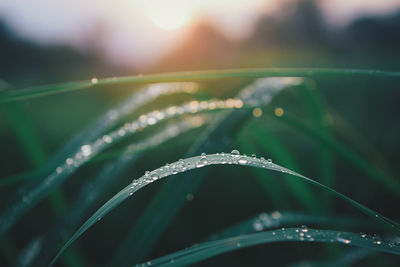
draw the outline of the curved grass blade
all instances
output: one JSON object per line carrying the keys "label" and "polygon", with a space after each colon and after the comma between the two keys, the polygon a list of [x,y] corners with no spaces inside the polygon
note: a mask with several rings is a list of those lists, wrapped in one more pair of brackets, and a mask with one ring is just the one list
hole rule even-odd
{"label": "curved grass blade", "polygon": [[276,68],[255,68],[251,69],[236,69],[214,70],[201,71],[179,72],[142,75],[114,78],[108,78],[100,79],[94,78],[89,81],[82,81],[63,83],[29,88],[13,91],[8,91],[0,92],[0,103],[5,102],[63,92],[85,89],[101,85],[112,85],[125,84],[144,83],[167,82],[203,80],[208,80],[237,77],[238,78],[253,78],[276,77],[306,77],[329,76],[334,76],[351,77],[355,76],[380,77],[400,77],[400,72],[392,71],[369,70],[355,69],[335,69],[313,68],[288,68],[284,69]]}
{"label": "curved grass blade", "polygon": [[[287,149],[277,138],[263,129],[258,124],[254,123],[250,123],[249,126],[248,137],[244,140],[240,140],[239,145],[248,142],[256,141],[257,147],[261,147],[261,151],[269,151],[270,155],[277,160],[277,161],[291,169],[300,170],[296,163],[293,159],[290,152]],[[314,193],[304,184],[300,181],[288,179],[289,175],[283,175],[287,178],[283,180],[284,182],[296,198],[299,203],[301,203],[304,208],[311,212],[321,212],[322,208]],[[255,169],[254,171],[263,171],[261,170]],[[259,177],[263,180],[264,177]]]}
{"label": "curved grass blade", "polygon": [[[328,138],[333,139],[332,136],[330,126],[327,122],[328,115],[325,102],[317,88],[315,81],[308,79],[300,87],[300,92],[302,100],[308,110],[308,114],[312,119],[313,123],[320,133]],[[330,187],[334,187],[334,161],[333,152],[330,148],[320,144],[318,150],[319,157],[318,155],[319,164],[317,164],[320,178],[322,183]],[[332,199],[330,195],[325,194],[322,201],[325,208],[325,210],[329,210],[332,204]]]}
{"label": "curved grass blade", "polygon": [[275,212],[267,213],[263,212],[256,216],[242,221],[217,233],[212,235],[208,240],[214,240],[246,234],[252,233],[285,226],[302,224],[303,225],[321,225],[341,227],[351,227],[366,228],[370,229],[375,228],[378,226],[370,222],[349,217],[323,216],[312,215],[296,212],[285,212],[273,211]]}
{"label": "curved grass blade", "polygon": [[274,117],[284,122],[307,135],[314,138],[314,140],[330,148],[353,166],[358,169],[376,182],[382,184],[385,188],[399,196],[400,196],[400,182],[391,176],[385,173],[380,169],[371,164],[363,159],[359,154],[338,142],[328,136],[321,134],[321,132],[305,124],[298,119],[294,116],[286,112],[277,116],[273,110],[268,110],[268,107],[263,109]]}
{"label": "curved grass blade", "polygon": [[[181,93],[193,94],[197,92],[198,86],[196,83],[176,83],[154,84],[146,86],[143,88],[132,94],[126,99],[112,107],[107,112],[100,116],[93,122],[83,130],[77,134],[68,141],[52,158],[40,171],[36,170],[30,173],[33,176],[39,176],[34,172],[38,172],[41,176],[45,176],[47,172],[52,171],[55,169],[70,155],[78,152],[81,146],[93,140],[114,126],[122,118],[136,111],[143,106],[162,96]],[[1,179],[2,183],[9,183],[15,180],[23,179],[30,176],[28,172],[27,175],[18,175],[10,177],[10,179],[4,178]],[[24,188],[22,191],[26,191]]]}
{"label": "curved grass blade", "polygon": [[[162,121],[186,114],[191,114],[208,111],[239,108],[243,108],[243,101],[239,99],[227,99],[226,101],[220,100],[200,101],[202,102],[195,101],[179,106],[173,106],[160,111],[156,111],[141,115],[138,119],[131,122],[94,141],[80,147],[79,151],[65,160],[63,164],[59,166],[41,182],[28,191],[22,192],[22,196],[5,210],[0,218],[0,237],[18,220],[27,212],[37,204],[51,192],[58,185],[77,170],[81,166],[97,154],[109,147],[114,143],[145,128],[156,124]],[[251,101],[247,101],[251,105]]]}
{"label": "curved grass blade", "polygon": [[203,243],[168,255],[148,262],[147,265],[156,266],[183,266],[199,262],[206,259],[228,252],[261,244],[265,244],[279,242],[311,242],[334,243],[365,248],[376,251],[400,255],[400,246],[379,239],[375,239],[356,233],[327,230],[312,229],[302,227],[298,228],[284,228],[276,230],[233,237],[225,239]]}
{"label": "curved grass blade", "polygon": [[[95,178],[83,185],[71,205],[69,212],[44,236],[40,238],[42,240],[41,245],[37,250],[35,257],[24,255],[26,266],[30,265],[35,259],[35,266],[44,266],[49,262],[50,258],[55,251],[56,247],[52,246],[43,246],[43,244],[59,244],[64,241],[66,237],[66,233],[70,233],[81,221],[95,202],[102,194],[103,190],[109,186],[111,182],[115,182],[120,173],[124,172],[128,166],[132,166],[141,155],[145,151],[149,149],[162,144],[188,131],[199,127],[210,119],[204,116],[200,117],[189,117],[180,122],[168,124],[166,128],[138,143],[132,144],[127,147],[118,159],[104,166],[100,172]],[[31,254],[31,251],[26,252]]]}
{"label": "curved grass blade", "polygon": [[133,180],[133,182],[115,195],[93,214],[77,231],[63,247],[50,264],[53,265],[60,255],[81,235],[90,227],[126,199],[142,188],[162,178],[179,173],[211,165],[240,165],[261,168],[290,174],[310,184],[312,184],[342,199],[368,216],[375,219],[394,232],[400,235],[400,224],[397,223],[383,216],[363,205],[340,193],[324,185],[309,178],[266,160],[262,158],[249,157],[244,155],[240,155],[238,151],[235,150],[230,153],[213,154],[209,155],[203,154],[199,156],[184,159],[164,166],[150,172],[146,172],[143,176],[138,179]]}
{"label": "curved grass blade", "polygon": [[[153,247],[187,201],[186,194],[195,194],[199,187],[209,175],[212,170],[206,168],[192,174],[192,179],[186,179],[182,180],[177,177],[173,177],[164,183],[148,205],[131,230],[127,233],[126,237],[115,254],[112,261],[112,266],[128,266],[133,262],[138,262],[143,260]],[[231,148],[235,135],[239,133],[245,122],[251,118],[251,110],[234,110],[227,112],[219,117],[209,126],[207,130],[189,149],[185,156],[186,157],[197,155],[205,151],[209,153],[214,152],[223,151]],[[303,79],[295,78],[267,78],[265,79],[259,79],[242,90],[237,97],[241,99],[246,103],[251,103],[255,105],[268,105],[274,96],[286,88],[303,82]],[[133,248],[136,253],[130,253]]]}

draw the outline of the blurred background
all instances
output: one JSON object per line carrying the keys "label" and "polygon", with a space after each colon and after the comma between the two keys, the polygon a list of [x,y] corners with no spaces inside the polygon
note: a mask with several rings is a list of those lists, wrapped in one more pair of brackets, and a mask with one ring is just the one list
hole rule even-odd
{"label": "blurred background", "polygon": [[[14,90],[37,85],[86,79],[173,71],[255,67],[323,67],[373,69],[400,71],[400,1],[396,0],[172,0],[124,0],[106,1],[84,0],[1,0],[0,5],[0,90]],[[292,114],[307,125],[323,132],[358,154],[370,164],[399,181],[400,115],[399,79],[364,77],[320,77],[307,81],[306,86],[289,88],[273,100],[272,106],[284,108],[285,114]],[[261,212],[286,211],[315,212],[319,214],[361,216],[357,211],[340,201],[331,199],[317,208],[304,207],[274,174],[218,166],[198,192],[188,192],[187,203],[146,259],[157,257],[186,247],[227,226]],[[102,87],[23,100],[2,105],[0,111],[0,178],[7,178],[42,167],[63,144],[115,104],[123,100],[140,86],[125,86]],[[308,176],[330,182],[330,186],[399,222],[398,196],[381,183],[377,183],[313,137],[283,123],[265,111],[262,118],[255,116],[238,131],[237,136],[231,139],[227,151],[237,148],[248,154],[256,153]],[[66,214],[82,182],[94,177],[104,162],[83,167],[66,182],[51,201],[45,201],[28,213],[10,232],[7,240],[0,241],[0,266],[16,264],[33,239],[43,234]],[[129,229],[165,181],[159,181],[114,211],[77,243],[74,258],[83,266],[105,266]],[[246,249],[207,261],[203,266],[265,266],[265,258],[273,266],[296,263],[305,260],[331,260],[345,252],[342,246],[318,244],[273,244]],[[135,177],[164,164],[184,157],[187,150],[205,128],[201,128],[145,153],[141,159],[108,188],[82,220]],[[247,79],[224,79],[200,83],[199,100],[215,97],[225,98],[235,96],[236,92],[252,81]],[[149,104],[127,118],[132,119],[145,112],[190,101],[190,96],[180,95],[166,97]],[[18,189],[29,177],[0,184],[0,208],[5,208]],[[359,266],[377,265],[396,266],[397,257],[374,257],[358,262]],[[150,129],[116,146],[118,150],[160,129]],[[317,199],[327,197],[319,190],[311,188]],[[267,189],[275,183],[277,196],[272,197]],[[290,251],[290,256],[282,258],[276,251]],[[76,266],[66,259],[59,265]],[[278,143],[287,150],[275,150]],[[261,125],[261,130],[255,131],[255,124]],[[360,231],[356,227],[341,230]],[[243,177],[250,179],[251,183],[244,182]]]}
{"label": "blurred background", "polygon": [[182,0],[165,1],[157,0],[121,0],[100,3],[90,0],[57,1],[43,0],[33,2],[28,0],[9,1],[4,0],[0,2],[1,77],[16,86],[21,86],[75,79],[81,79],[95,76],[130,74],[154,71],[170,71],[174,70],[269,66],[336,66],[357,67],[392,68],[398,60],[399,53],[395,50],[399,45],[400,2],[396,0],[350,0],[295,1],[289,0],[223,0],[219,1],[203,0],[186,1]]}

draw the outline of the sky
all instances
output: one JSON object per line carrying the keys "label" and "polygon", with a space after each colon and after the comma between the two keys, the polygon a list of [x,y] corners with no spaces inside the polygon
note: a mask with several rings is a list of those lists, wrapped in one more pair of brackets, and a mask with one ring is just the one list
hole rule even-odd
{"label": "sky", "polygon": [[[44,45],[67,45],[84,52],[89,51],[98,53],[109,63],[119,65],[137,65],[143,67],[149,67],[172,49],[178,46],[185,38],[197,21],[206,20],[210,22],[230,40],[240,40],[251,34],[252,28],[260,14],[274,13],[282,3],[296,0],[116,0],[110,1],[98,0],[3,0],[0,3],[0,20],[6,23],[9,29],[22,38]],[[400,7],[400,0],[318,0],[325,18],[334,27],[343,27],[358,16],[391,13]]]}

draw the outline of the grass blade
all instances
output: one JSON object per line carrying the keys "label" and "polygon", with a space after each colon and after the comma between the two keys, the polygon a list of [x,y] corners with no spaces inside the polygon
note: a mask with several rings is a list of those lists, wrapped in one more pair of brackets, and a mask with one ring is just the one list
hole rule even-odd
{"label": "grass blade", "polygon": [[204,155],[188,158],[166,165],[144,175],[138,179],[136,179],[130,184],[123,189],[108,201],[89,218],[77,231],[63,247],[50,264],[52,266],[62,253],[81,235],[96,222],[100,220],[104,216],[126,199],[142,188],[162,178],[179,173],[211,165],[240,165],[261,168],[291,174],[291,175],[328,192],[337,197],[342,199],[368,216],[379,222],[397,234],[400,234],[400,225],[397,223],[383,216],[363,205],[340,193],[332,189],[309,178],[266,160],[262,158],[257,158],[241,155],[236,150],[231,153],[227,153]]}
{"label": "grass blade", "polygon": [[400,196],[400,182],[391,176],[383,172],[378,168],[374,165],[366,161],[356,152],[336,141],[328,136],[321,134],[318,130],[311,127],[302,122],[294,116],[285,111],[281,116],[276,116],[273,110],[265,110],[274,117],[286,123],[294,128],[311,137],[316,141],[330,148],[353,166],[358,169],[376,182],[381,184],[386,187],[387,190],[399,196]]}
{"label": "grass blade", "polygon": [[279,242],[309,242],[338,243],[383,252],[400,255],[400,247],[388,242],[361,235],[357,233],[333,231],[329,230],[310,229],[304,228],[295,228],[281,229],[264,232],[238,236],[220,240],[203,243],[168,255],[148,262],[151,266],[183,266],[199,262],[206,259],[228,252],[256,245]]}
{"label": "grass blade", "polygon": [[380,77],[400,77],[400,72],[390,71],[351,69],[335,69],[313,68],[288,68],[284,69],[274,68],[256,68],[252,69],[231,69],[219,70],[197,71],[178,72],[155,74],[131,76],[115,78],[94,79],[87,81],[80,81],[41,86],[12,91],[1,92],[0,97],[0,102],[7,102],[22,99],[58,93],[90,88],[101,85],[112,85],[125,84],[144,83],[167,82],[205,80],[209,80],[235,77],[242,78],[284,77],[305,77],[332,76],[351,77],[355,76]]}
{"label": "grass blade", "polygon": [[239,99],[229,99],[225,101],[221,100],[200,101],[200,102],[195,101],[179,106],[173,106],[160,111],[156,111],[141,115],[138,119],[119,128],[106,135],[80,147],[80,149],[73,155],[67,158],[63,164],[59,166],[41,182],[33,186],[33,188],[23,191],[22,196],[17,200],[12,202],[8,209],[5,210],[0,218],[0,237],[16,222],[26,213],[43,199],[62,182],[77,170],[81,166],[96,155],[110,146],[126,137],[134,134],[145,128],[156,124],[162,121],[180,116],[184,114],[192,114],[206,111],[210,111],[226,109],[243,108],[243,101]]}
{"label": "grass blade", "polygon": [[171,123],[166,128],[155,134],[137,143],[129,145],[118,159],[104,166],[97,177],[84,184],[73,201],[69,212],[44,236],[40,238],[42,246],[38,248],[35,257],[31,256],[25,256],[24,258],[29,259],[30,265],[34,259],[37,266],[44,266],[49,262],[50,258],[55,251],[56,247],[52,246],[43,246],[43,244],[60,244],[65,238],[65,233],[69,233],[80,223],[82,218],[86,215],[88,210],[92,207],[95,202],[102,194],[103,190],[109,186],[111,182],[115,182],[117,176],[125,170],[128,166],[132,166],[141,155],[145,151],[161,144],[199,126],[209,118],[199,117],[189,118],[177,123]]}
{"label": "grass blade", "polygon": [[286,227],[290,225],[323,225],[341,227],[346,227],[369,228],[367,229],[377,228],[375,224],[361,220],[349,217],[323,216],[312,215],[296,212],[283,212],[275,211],[270,213],[262,213],[249,219],[244,220],[211,236],[208,240],[214,240],[246,234],[277,228],[284,226]]}
{"label": "grass blade", "polygon": [[[211,170],[204,169],[197,172],[192,175],[193,179],[182,180],[175,177],[168,180],[160,189],[136,223],[126,236],[127,236],[113,258],[112,266],[125,266],[129,265],[133,262],[141,261],[150,251],[184,205],[186,201],[187,194],[194,194],[206,178]],[[218,118],[213,122],[204,134],[186,153],[186,157],[197,155],[205,151],[209,152],[216,152],[230,149],[235,136],[240,130],[245,122],[252,116],[250,110],[232,110]],[[304,79],[292,78],[269,78],[257,80],[239,93],[238,98],[242,99],[245,103],[260,104],[264,105],[269,104],[275,95],[285,88],[301,83]],[[133,247],[136,253],[131,253]]]}

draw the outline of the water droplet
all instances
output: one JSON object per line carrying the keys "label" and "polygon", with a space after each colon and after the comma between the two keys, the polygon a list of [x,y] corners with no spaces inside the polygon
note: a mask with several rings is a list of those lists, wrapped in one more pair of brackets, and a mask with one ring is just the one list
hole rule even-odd
{"label": "water droplet", "polygon": [[67,165],[72,165],[74,161],[72,158],[67,158],[66,161]]}
{"label": "water droplet", "polygon": [[199,167],[204,167],[208,162],[207,163],[207,159],[204,155],[204,157],[202,156],[198,162],[197,161],[196,167],[201,168]]}
{"label": "water droplet", "polygon": [[231,151],[231,155],[232,155],[236,157],[238,157],[240,154],[241,153],[237,150],[233,150]]}
{"label": "water droplet", "polygon": [[382,244],[382,242],[378,240],[374,242],[375,244],[380,245]]}
{"label": "water droplet", "polygon": [[261,231],[263,230],[263,226],[262,223],[257,220],[257,222],[256,220],[253,224],[253,227],[255,231]]}
{"label": "water droplet", "polygon": [[272,163],[272,161],[269,157],[267,160],[268,163]]}
{"label": "water droplet", "polygon": [[280,219],[281,215],[279,211],[275,211],[271,213],[271,216],[275,219],[277,220]]}
{"label": "water droplet", "polygon": [[364,238],[368,235],[362,232],[360,234],[362,238]]}
{"label": "water droplet", "polygon": [[205,158],[206,157],[206,153],[202,152],[204,153],[201,153],[201,158]]}
{"label": "water droplet", "polygon": [[301,231],[304,232],[308,232],[308,227],[306,225],[302,225],[301,227]]}
{"label": "water droplet", "polygon": [[94,76],[91,80],[91,83],[94,85],[98,83],[98,79],[95,77]]}
{"label": "water droplet", "polygon": [[248,162],[246,158],[246,157],[243,156],[239,158],[238,163],[243,165],[247,163]]}
{"label": "water droplet", "polygon": [[338,241],[345,244],[350,244],[351,242],[351,240],[347,239],[345,239],[338,237],[337,240]]}
{"label": "water droplet", "polygon": [[256,158],[256,154],[253,154],[251,155],[254,160]]}
{"label": "water droplet", "polygon": [[112,142],[112,138],[110,136],[106,135],[104,135],[102,139],[103,139],[103,141],[107,143],[111,143]]}
{"label": "water droplet", "polygon": [[92,149],[90,145],[83,145],[81,148],[81,149],[83,156],[87,157],[91,155],[92,151]]}
{"label": "water droplet", "polygon": [[63,171],[62,167],[57,167],[56,170],[57,173],[61,173]]}

